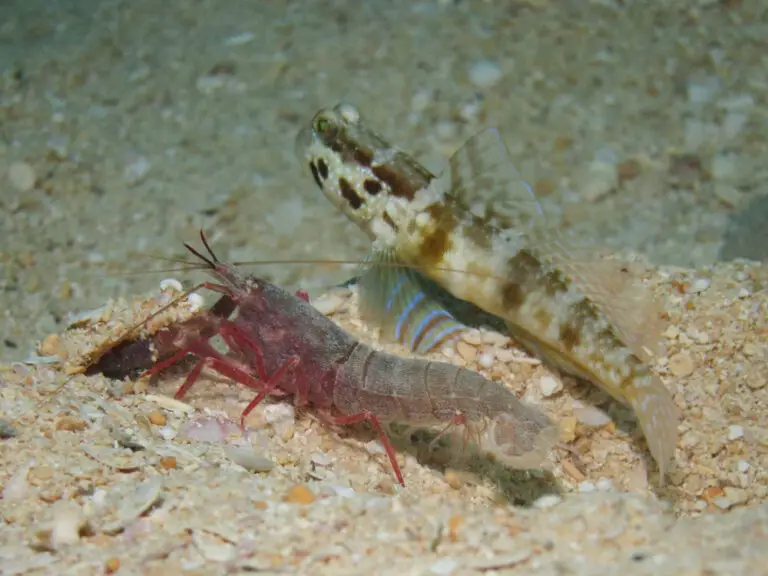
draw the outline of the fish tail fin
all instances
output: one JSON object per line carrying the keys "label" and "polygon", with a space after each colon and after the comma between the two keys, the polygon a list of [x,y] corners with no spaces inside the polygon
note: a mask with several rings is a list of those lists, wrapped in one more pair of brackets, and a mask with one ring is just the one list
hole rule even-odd
{"label": "fish tail fin", "polygon": [[663,486],[670,464],[674,459],[678,435],[677,431],[680,415],[672,395],[658,376],[649,373],[636,379],[633,393],[627,396],[628,402],[635,412],[647,442],[651,454],[658,464],[660,475],[659,485]]}

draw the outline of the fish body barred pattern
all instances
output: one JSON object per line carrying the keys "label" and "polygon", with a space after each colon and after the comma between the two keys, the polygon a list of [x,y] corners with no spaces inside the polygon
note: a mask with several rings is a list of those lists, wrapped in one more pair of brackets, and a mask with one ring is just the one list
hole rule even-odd
{"label": "fish body barred pattern", "polygon": [[[357,110],[347,104],[319,111],[297,140],[302,161],[308,164],[315,180],[330,201],[368,234],[374,245],[372,261],[401,264],[428,278],[452,294],[504,320],[514,338],[550,364],[595,384],[635,410],[651,452],[659,465],[662,483],[676,447],[678,415],[673,397],[648,365],[659,340],[661,315],[650,298],[616,262],[577,247],[551,225],[533,192],[510,161],[504,144],[494,128],[471,137],[451,158],[442,173],[434,176],[406,153],[395,148],[364,124]],[[381,308],[382,297],[372,297],[363,290],[360,297],[380,312],[369,314],[384,324],[388,316]],[[376,284],[380,269],[371,265],[369,284]]]}
{"label": "fish body barred pattern", "polygon": [[[368,419],[378,428],[398,478],[403,483],[399,469],[379,423],[395,422],[418,427],[462,425],[477,447],[508,466],[530,468],[539,466],[557,441],[557,429],[545,414],[520,402],[512,392],[474,372],[445,363],[401,357],[374,350],[335,324],[305,300],[261,279],[240,274],[235,267],[218,261],[209,247],[210,258],[187,246],[208,265],[208,270],[219,283],[207,286],[229,296],[237,307],[225,340],[246,358],[258,349],[258,358],[251,358],[261,381],[273,381],[272,375],[283,372],[273,393],[246,377],[240,381],[262,393],[246,409],[244,416],[268,393],[292,394],[299,406],[308,405],[328,415],[333,423],[351,423]],[[236,364],[234,368],[221,373],[237,375],[246,371]]]}

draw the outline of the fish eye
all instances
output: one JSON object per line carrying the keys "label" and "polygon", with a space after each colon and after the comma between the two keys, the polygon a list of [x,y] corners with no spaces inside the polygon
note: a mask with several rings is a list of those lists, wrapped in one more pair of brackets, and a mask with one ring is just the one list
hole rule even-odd
{"label": "fish eye", "polygon": [[319,117],[315,122],[315,131],[319,133],[319,134],[323,134],[327,133],[330,129],[331,123],[329,119],[325,117]]}

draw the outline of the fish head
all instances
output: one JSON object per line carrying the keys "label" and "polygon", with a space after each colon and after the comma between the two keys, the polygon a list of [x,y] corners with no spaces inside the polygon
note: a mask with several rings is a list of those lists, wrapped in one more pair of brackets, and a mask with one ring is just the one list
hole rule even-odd
{"label": "fish head", "polygon": [[407,154],[397,149],[365,125],[358,110],[350,104],[343,103],[331,108],[323,109],[316,113],[310,125],[299,133],[296,143],[296,155],[308,168],[315,182],[329,201],[373,239],[381,239],[383,234],[396,232],[398,215],[403,213],[419,191],[426,188],[435,177]]}

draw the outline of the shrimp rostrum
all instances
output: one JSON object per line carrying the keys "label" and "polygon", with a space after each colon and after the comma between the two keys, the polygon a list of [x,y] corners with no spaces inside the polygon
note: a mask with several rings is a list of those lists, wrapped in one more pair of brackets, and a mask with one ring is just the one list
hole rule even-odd
{"label": "shrimp rostrum", "polygon": [[342,425],[368,421],[378,433],[399,483],[405,484],[392,447],[381,424],[395,423],[420,428],[457,425],[465,426],[465,438],[503,464],[516,468],[535,468],[545,458],[557,439],[556,428],[543,412],[520,402],[507,388],[475,372],[446,363],[402,357],[374,350],[324,316],[305,300],[259,278],[243,275],[234,266],[218,261],[201,230],[201,237],[207,256],[185,243],[186,248],[204,263],[207,270],[218,282],[203,285],[227,296],[238,306],[232,320],[216,318],[216,330],[229,346],[235,357],[220,354],[205,341],[184,346],[175,356],[151,369],[150,373],[158,372],[190,352],[201,359],[175,396],[180,397],[188,390],[205,366],[259,392],[243,413],[243,418],[268,395],[293,395],[296,407],[311,407],[325,422]]}

